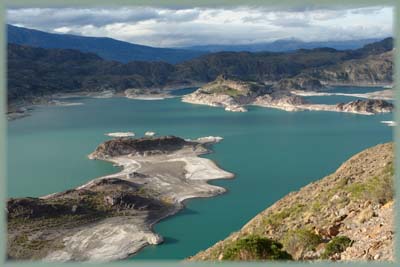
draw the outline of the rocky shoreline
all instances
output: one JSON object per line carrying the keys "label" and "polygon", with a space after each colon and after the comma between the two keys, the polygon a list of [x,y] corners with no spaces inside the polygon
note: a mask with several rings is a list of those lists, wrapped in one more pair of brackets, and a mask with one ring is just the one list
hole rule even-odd
{"label": "rocky shoreline", "polygon": [[214,196],[225,192],[224,188],[208,184],[207,181],[214,179],[232,178],[234,174],[221,170],[213,161],[197,156],[211,152],[209,146],[220,141],[220,137],[208,137],[195,140],[186,140],[172,136],[150,138],[118,138],[104,142],[88,157],[92,159],[106,160],[123,168],[120,172],[93,180],[77,188],[39,198],[20,198],[8,200],[7,206],[8,228],[8,258],[20,260],[71,261],[108,261],[126,258],[149,244],[158,244],[162,242],[162,237],[152,231],[152,227],[158,221],[175,213],[184,207],[182,202],[189,198]]}
{"label": "rocky shoreline", "polygon": [[[324,90],[320,91],[322,87],[318,87],[319,91],[299,90],[290,90],[291,86],[287,84],[288,89],[283,88],[284,82],[267,84],[263,84],[258,82],[251,82],[228,78],[221,74],[215,81],[207,84],[201,83],[194,84],[191,86],[201,87],[196,91],[182,97],[182,102],[219,107],[223,107],[226,111],[235,112],[247,112],[246,106],[252,105],[283,110],[291,112],[308,110],[311,111],[323,111],[342,112],[366,115],[372,115],[378,113],[382,113],[391,112],[394,108],[379,101],[383,100],[393,100],[393,90],[390,89],[377,92],[362,94],[330,93],[328,84],[323,85]],[[29,116],[34,107],[51,105],[68,106],[82,105],[78,102],[65,102],[64,100],[80,97],[105,98],[118,97],[125,97],[130,99],[143,100],[161,100],[178,97],[171,95],[171,91],[183,89],[188,87],[188,85],[160,88],[137,88],[127,89],[121,92],[117,92],[112,90],[107,90],[96,92],[87,92],[59,93],[47,96],[35,97],[34,99],[9,106],[7,114],[7,119],[12,120]],[[354,106],[354,103],[339,103],[335,105],[314,104],[306,101],[301,97],[306,96],[329,96],[332,95],[352,96],[367,100],[359,103],[361,108]],[[371,102],[370,100],[377,101],[372,104],[373,109],[363,110],[362,107]],[[350,108],[342,109],[343,105],[354,108]],[[382,108],[378,104],[383,104]],[[368,86],[377,86],[374,84]]]}
{"label": "rocky shoreline", "polygon": [[378,113],[383,113],[392,112],[394,105],[380,98],[386,98],[391,95],[386,89],[384,93],[374,93],[364,94],[363,97],[368,99],[364,100],[358,100],[347,103],[340,103],[332,105],[324,104],[316,104],[310,103],[303,99],[302,96],[315,95],[329,95],[328,91],[324,93],[303,91],[296,90],[292,91],[277,87],[283,86],[276,84],[270,84],[268,85],[256,82],[247,82],[238,80],[234,78],[228,78],[224,76],[219,76],[216,80],[202,87],[196,91],[183,97],[182,101],[188,103],[205,105],[217,107],[223,107],[226,111],[237,112],[247,112],[246,106],[252,105],[283,110],[292,112],[308,110],[313,111],[323,111],[342,112],[366,115],[372,115]]}
{"label": "rocky shoreline", "polygon": [[317,91],[313,91],[295,90],[291,91],[291,93],[299,96],[347,96],[361,98],[366,99],[387,100],[394,100],[394,94],[393,90],[389,89],[385,90],[379,91],[374,92],[361,94],[359,93],[335,93],[329,92],[329,90],[319,92]]}
{"label": "rocky shoreline", "polygon": [[37,97],[15,103],[8,106],[7,117],[9,121],[29,116],[32,111],[37,107],[44,106],[73,106],[80,105],[83,103],[75,102],[69,102],[65,100],[82,97],[99,98],[126,97],[126,98],[140,100],[160,100],[177,97],[171,94],[172,91],[184,89],[190,87],[199,87],[203,85],[203,83],[193,83],[189,84],[172,86],[167,86],[160,88],[137,88],[127,89],[121,92],[118,92],[114,90],[107,90],[92,92],[88,91],[84,91],[65,93],[59,93]]}

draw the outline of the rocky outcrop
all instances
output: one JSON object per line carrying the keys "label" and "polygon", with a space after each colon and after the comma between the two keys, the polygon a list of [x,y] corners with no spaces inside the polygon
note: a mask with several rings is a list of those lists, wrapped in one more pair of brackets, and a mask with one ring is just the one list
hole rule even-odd
{"label": "rocky outcrop", "polygon": [[185,95],[181,101],[196,104],[200,104],[219,107],[224,107],[226,111],[240,112],[244,112],[248,110],[243,106],[252,104],[257,97],[272,92],[271,87],[260,83],[248,81],[242,81],[236,78],[231,77],[229,78],[224,75],[219,75],[216,80],[205,85],[191,94]]}
{"label": "rocky outcrop", "polygon": [[302,106],[307,103],[303,98],[292,94],[286,91],[277,91],[270,94],[266,94],[262,96],[257,97],[252,104],[255,105],[264,107],[275,108],[288,111],[296,111],[303,110]]}
{"label": "rocky outcrop", "polygon": [[138,155],[163,154],[172,153],[183,148],[185,146],[192,146],[196,144],[175,136],[161,136],[163,137],[153,138],[148,137],[140,138],[120,138],[109,140],[99,145],[93,153],[88,156],[91,158],[104,158],[129,155]]}
{"label": "rocky outcrop", "polygon": [[182,102],[220,107],[224,107],[226,111],[239,112],[243,112],[247,111],[246,106],[251,105],[255,105],[263,107],[280,109],[287,111],[301,111],[305,110],[316,111],[324,111],[343,112],[367,115],[371,115],[379,113],[392,112],[394,104],[378,99],[358,100],[347,103],[331,104],[314,104],[307,101],[295,91],[299,89],[306,93],[305,88],[311,88],[318,89],[322,86],[319,82],[308,77],[303,77],[300,79],[286,79],[274,84],[267,85],[259,83],[239,80],[220,76],[218,79],[202,87],[193,93],[186,95],[182,98]]}
{"label": "rocky outcrop", "polygon": [[348,103],[340,103],[336,105],[337,110],[342,112],[363,113],[372,113],[370,114],[383,113],[392,112],[394,108],[393,104],[383,100],[378,100],[370,99],[368,100],[360,100],[352,101]]}
{"label": "rocky outcrop", "polygon": [[277,90],[290,90],[288,91],[297,90],[309,90],[316,91],[320,90],[324,88],[324,86],[320,81],[320,80],[308,74],[300,74],[292,78],[289,78],[283,79],[277,82],[273,87]]}
{"label": "rocky outcrop", "polygon": [[295,192],[289,194],[259,214],[251,220],[238,231],[206,250],[201,252],[189,259],[194,261],[205,260],[221,260],[226,258],[226,253],[231,253],[231,248],[236,247],[238,243],[250,236],[270,239],[283,244],[283,250],[287,251],[296,260],[315,260],[320,259],[343,260],[394,260],[393,194],[394,158],[394,143],[388,143],[375,146],[358,153],[340,166],[337,171],[318,181],[312,183]]}
{"label": "rocky outcrop", "polygon": [[219,107],[224,107],[226,111],[241,112],[248,111],[244,106],[251,105],[257,105],[269,107],[275,107],[290,110],[296,110],[291,106],[298,104],[304,103],[301,97],[296,96],[285,90],[278,90],[271,84],[268,85],[252,81],[242,81],[235,78],[228,78],[225,76],[219,76],[215,81],[205,85],[193,93],[183,97],[181,101],[196,104],[200,104]]}

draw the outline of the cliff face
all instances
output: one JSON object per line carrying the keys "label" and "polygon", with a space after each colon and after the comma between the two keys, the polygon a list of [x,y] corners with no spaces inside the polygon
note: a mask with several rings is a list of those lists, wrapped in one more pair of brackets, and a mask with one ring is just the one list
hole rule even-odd
{"label": "cliff face", "polygon": [[335,260],[393,260],[394,247],[393,240],[393,165],[393,143],[387,143],[367,149],[352,157],[338,168],[336,172],[320,180],[303,187],[297,192],[292,192],[252,219],[241,229],[208,249],[193,256],[190,260],[216,260],[231,259],[233,247],[237,253],[235,259],[244,259],[239,255],[248,255],[249,248],[243,245],[243,240],[258,238],[264,238],[276,241],[283,245],[282,249],[290,254],[296,260],[330,259]]}
{"label": "cliff face", "polygon": [[315,78],[320,80],[322,83],[337,84],[346,84],[361,85],[366,84],[370,85],[377,84],[391,83],[393,74],[393,50],[391,51],[376,55],[371,55],[365,58],[349,60],[342,63],[324,68],[321,68],[310,71],[310,75]]}
{"label": "cliff face", "polygon": [[393,50],[375,54],[368,54],[363,57],[357,56],[356,58],[343,61],[336,64],[328,65],[320,67],[306,69],[301,73],[295,76],[282,79],[277,82],[275,86],[276,89],[287,90],[306,90],[317,91],[322,89],[327,85],[350,85],[361,86],[365,85],[369,86],[374,85],[391,84],[393,80]]}

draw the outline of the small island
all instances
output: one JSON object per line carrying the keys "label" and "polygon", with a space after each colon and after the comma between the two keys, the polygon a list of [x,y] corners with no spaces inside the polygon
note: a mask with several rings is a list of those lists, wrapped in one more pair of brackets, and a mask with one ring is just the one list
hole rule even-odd
{"label": "small island", "polygon": [[122,168],[118,173],[95,179],[77,188],[37,198],[12,198],[7,201],[8,233],[8,246],[7,253],[8,259],[24,260],[67,261],[108,261],[126,258],[148,245],[161,243],[164,239],[152,231],[152,226],[162,219],[175,213],[184,207],[183,201],[189,198],[214,196],[225,192],[224,188],[208,184],[207,180],[226,178],[232,178],[233,174],[220,169],[213,161],[198,156],[211,152],[210,145],[222,141],[221,137],[205,137],[194,140],[187,140],[173,136],[139,138],[123,137],[107,141],[99,145],[89,158],[112,162]]}

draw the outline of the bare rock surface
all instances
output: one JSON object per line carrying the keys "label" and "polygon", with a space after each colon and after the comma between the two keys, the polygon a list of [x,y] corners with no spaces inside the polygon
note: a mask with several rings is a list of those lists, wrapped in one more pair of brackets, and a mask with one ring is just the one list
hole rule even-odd
{"label": "bare rock surface", "polygon": [[340,166],[337,171],[318,181],[312,183],[295,192],[290,193],[252,219],[238,231],[207,249],[193,256],[188,260],[197,261],[207,260],[216,261],[225,259],[232,247],[238,248],[238,243],[246,238],[255,236],[274,240],[283,244],[283,249],[289,253],[295,260],[313,260],[326,259],[346,261],[363,260],[375,260],[390,261],[394,260],[393,194],[394,156],[394,143],[385,143],[365,150],[352,157]]}

